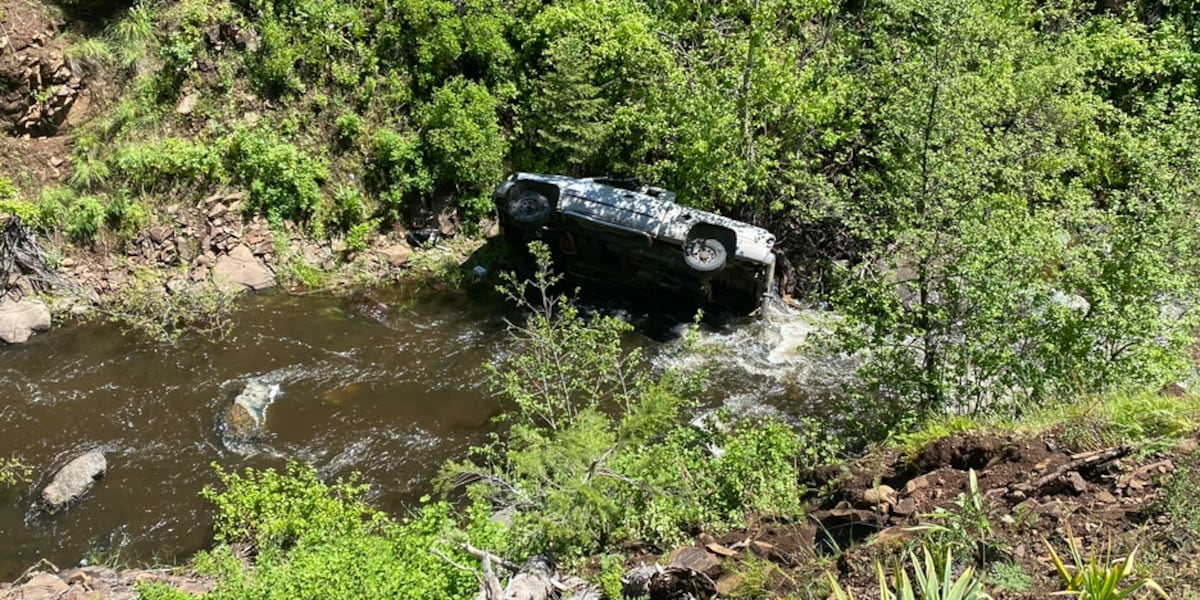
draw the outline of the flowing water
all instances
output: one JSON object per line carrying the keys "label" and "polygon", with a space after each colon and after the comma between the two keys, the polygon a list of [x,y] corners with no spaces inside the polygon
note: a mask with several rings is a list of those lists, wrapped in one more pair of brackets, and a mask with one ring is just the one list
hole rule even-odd
{"label": "flowing water", "polygon": [[[63,568],[98,558],[131,562],[180,561],[210,542],[211,510],[197,493],[216,479],[213,462],[228,470],[246,467],[283,467],[290,459],[312,463],[328,478],[359,472],[372,487],[371,503],[396,515],[432,489],[431,479],[444,460],[464,457],[468,447],[485,441],[501,405],[488,391],[480,367],[504,347],[505,317],[514,314],[494,297],[457,292],[421,293],[397,288],[378,296],[391,308],[385,319],[369,318],[338,297],[269,295],[250,298],[240,306],[232,336],[219,344],[189,338],[174,347],[156,346],[104,323],[62,327],[32,338],[26,346],[0,348],[0,456],[19,456],[34,469],[34,483],[25,490],[0,496],[0,580],[9,580],[42,557]],[[761,320],[747,320],[703,331],[701,343],[716,350],[709,359],[678,355],[678,341],[657,342],[644,335],[633,336],[658,367],[695,368],[704,360],[716,360],[707,403],[745,412],[807,413],[838,392],[847,368],[840,360],[814,360],[805,342],[818,326],[811,314],[773,307]],[[30,512],[37,492],[67,460],[92,448],[104,451],[110,470],[83,500],[52,516]],[[229,449],[219,432],[218,416],[248,382],[255,379],[279,386],[280,393],[268,410],[264,435],[249,448]],[[636,310],[612,309],[647,331],[681,332],[685,326]]]}

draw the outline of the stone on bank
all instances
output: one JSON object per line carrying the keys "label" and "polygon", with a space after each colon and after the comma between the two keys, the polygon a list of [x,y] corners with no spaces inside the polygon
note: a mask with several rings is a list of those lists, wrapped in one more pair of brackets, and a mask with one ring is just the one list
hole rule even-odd
{"label": "stone on bank", "polygon": [[48,330],[51,325],[51,317],[50,312],[46,305],[39,300],[23,299],[18,301],[5,297],[0,303],[0,339],[9,344],[18,344],[25,343],[34,333]]}

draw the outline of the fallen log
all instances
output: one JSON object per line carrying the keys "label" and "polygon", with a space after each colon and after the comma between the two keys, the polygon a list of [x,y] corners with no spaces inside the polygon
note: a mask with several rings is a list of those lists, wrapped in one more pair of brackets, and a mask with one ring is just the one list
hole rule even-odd
{"label": "fallen log", "polygon": [[1073,459],[1055,468],[1046,474],[1025,483],[1013,484],[1009,486],[1008,493],[1009,497],[1025,498],[1032,494],[1036,494],[1049,485],[1070,472],[1086,467],[1093,466],[1109,462],[1125,456],[1131,452],[1131,448],[1124,446],[1117,446],[1111,448],[1074,455]]}

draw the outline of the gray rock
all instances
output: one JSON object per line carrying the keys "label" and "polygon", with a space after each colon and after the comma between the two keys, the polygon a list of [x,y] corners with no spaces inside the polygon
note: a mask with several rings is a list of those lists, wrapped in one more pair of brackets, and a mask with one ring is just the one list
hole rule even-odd
{"label": "gray rock", "polygon": [[181,115],[187,115],[193,112],[200,98],[200,94],[197,92],[191,92],[183,97],[177,105],[175,111]]}
{"label": "gray rock", "polygon": [[34,332],[45,331],[51,327],[51,318],[50,311],[44,303],[38,300],[24,299],[17,301],[6,298],[0,301],[0,339],[10,344],[16,344],[25,343]]}
{"label": "gray rock", "polygon": [[240,291],[244,289],[260,290],[275,286],[276,280],[271,270],[254,256],[250,248],[243,244],[239,244],[230,251],[228,255],[220,256],[212,268],[212,279],[219,288],[229,291]]}
{"label": "gray rock", "polygon": [[95,481],[104,475],[107,469],[107,463],[103,454],[99,451],[91,451],[72,460],[57,473],[50,484],[42,491],[41,498],[44,504],[52,511],[63,507],[88,491]]}
{"label": "gray rock", "polygon": [[409,262],[411,255],[411,249],[405,244],[400,243],[375,251],[379,256],[387,261],[390,266],[395,267],[403,266]]}
{"label": "gray rock", "polygon": [[69,589],[69,585],[56,575],[48,573],[38,573],[31,576],[29,580],[14,589],[12,595],[5,595],[4,598],[25,599],[29,600],[58,598]]}
{"label": "gray rock", "polygon": [[245,443],[258,437],[262,432],[265,425],[267,409],[279,392],[279,385],[269,384],[256,380],[251,380],[225,411],[224,420],[224,431],[227,441],[235,443]]}

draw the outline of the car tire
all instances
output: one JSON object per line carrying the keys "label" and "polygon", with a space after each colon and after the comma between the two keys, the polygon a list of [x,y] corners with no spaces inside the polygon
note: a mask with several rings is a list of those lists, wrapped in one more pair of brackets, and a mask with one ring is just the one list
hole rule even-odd
{"label": "car tire", "polygon": [[723,269],[726,263],[728,251],[720,241],[710,238],[697,237],[690,240],[684,245],[684,261],[688,268],[697,273],[708,275],[714,274]]}
{"label": "car tire", "polygon": [[525,190],[519,192],[508,201],[508,213],[513,222],[524,228],[532,228],[541,226],[548,221],[552,213],[550,202],[546,196],[533,190]]}

